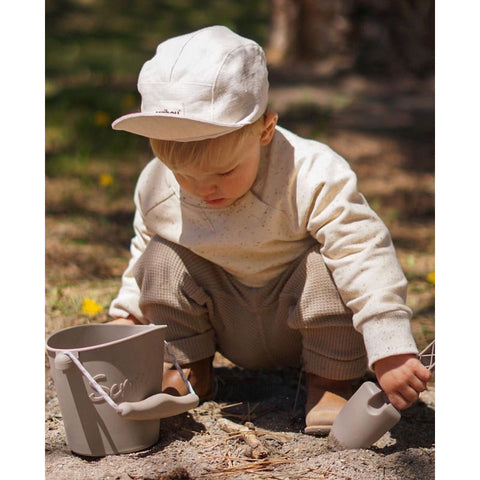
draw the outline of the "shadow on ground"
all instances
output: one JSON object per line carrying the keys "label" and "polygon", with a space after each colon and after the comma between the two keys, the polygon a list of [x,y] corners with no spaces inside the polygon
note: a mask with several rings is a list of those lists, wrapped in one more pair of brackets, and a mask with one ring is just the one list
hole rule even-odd
{"label": "shadow on ground", "polygon": [[[215,371],[217,382],[217,391],[214,401],[220,405],[222,416],[241,424],[247,421],[253,422],[257,428],[280,432],[302,433],[305,426],[304,417],[304,408],[306,396],[304,381],[304,377],[298,369],[268,370],[250,371],[235,367],[216,367]],[[418,447],[429,448],[435,444],[435,411],[419,400],[410,408],[402,412],[401,421],[389,432],[394,444],[382,447],[371,447],[381,453],[388,454]],[[356,384],[357,389],[363,381],[374,379],[372,375],[367,375]]]}

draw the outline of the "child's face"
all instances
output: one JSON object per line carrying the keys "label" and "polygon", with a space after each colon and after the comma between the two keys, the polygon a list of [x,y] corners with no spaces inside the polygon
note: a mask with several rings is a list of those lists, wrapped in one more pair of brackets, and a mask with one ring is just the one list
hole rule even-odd
{"label": "child's face", "polygon": [[242,197],[250,190],[257,176],[260,160],[261,142],[257,136],[252,136],[245,139],[240,148],[236,149],[228,160],[219,167],[213,166],[205,169],[197,166],[189,166],[176,168],[173,172],[181,188],[188,193],[202,200],[210,206],[217,209],[226,208]]}
{"label": "child's face", "polygon": [[172,170],[181,188],[188,193],[202,200],[210,206],[217,209],[226,208],[245,195],[251,188],[257,176],[261,153],[261,147],[267,145],[273,137],[278,116],[275,112],[267,112],[264,117],[263,129],[260,135],[245,136],[244,141],[240,142],[236,148],[232,148],[229,158],[222,162],[221,166],[213,166],[205,168],[190,166],[176,168]]}

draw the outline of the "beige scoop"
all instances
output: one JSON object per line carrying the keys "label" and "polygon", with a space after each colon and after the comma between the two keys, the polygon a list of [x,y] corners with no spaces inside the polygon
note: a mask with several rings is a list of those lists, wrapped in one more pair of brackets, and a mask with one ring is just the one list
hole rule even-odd
{"label": "beige scoop", "polygon": [[[328,439],[329,445],[335,449],[347,449],[368,448],[379,439],[388,431],[397,424],[401,417],[400,413],[388,400],[387,396],[374,382],[364,382],[342,409],[333,423]],[[435,341],[432,341],[419,355],[419,359],[429,370],[433,370],[435,365]]]}

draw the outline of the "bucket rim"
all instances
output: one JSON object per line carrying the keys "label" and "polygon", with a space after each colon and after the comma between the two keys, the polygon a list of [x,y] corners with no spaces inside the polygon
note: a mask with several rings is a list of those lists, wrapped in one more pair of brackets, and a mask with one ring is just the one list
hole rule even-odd
{"label": "bucket rim", "polygon": [[[118,344],[137,337],[145,335],[154,330],[163,330],[167,328],[167,325],[158,325],[154,324],[142,325],[123,325],[119,324],[115,325],[101,324],[84,324],[64,328],[52,333],[46,338],[45,343],[47,351],[54,353],[69,351],[72,352],[85,352],[107,346]],[[110,341],[84,347],[64,348],[59,348],[53,347],[48,343],[57,335],[72,330],[89,328],[89,329],[98,327],[102,328],[119,329],[117,330],[133,329],[142,330],[125,337]]]}

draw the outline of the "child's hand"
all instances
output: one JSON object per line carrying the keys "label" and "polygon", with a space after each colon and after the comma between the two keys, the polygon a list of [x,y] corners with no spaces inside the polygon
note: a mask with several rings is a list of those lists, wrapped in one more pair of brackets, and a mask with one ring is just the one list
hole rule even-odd
{"label": "child's hand", "polygon": [[374,368],[377,378],[381,387],[388,397],[393,406],[400,410],[406,409],[414,403],[418,398],[420,393],[426,389],[426,383],[431,377],[431,372],[427,370],[414,354],[405,354],[387,357],[379,360],[375,363]]}

